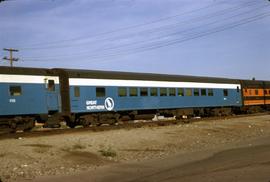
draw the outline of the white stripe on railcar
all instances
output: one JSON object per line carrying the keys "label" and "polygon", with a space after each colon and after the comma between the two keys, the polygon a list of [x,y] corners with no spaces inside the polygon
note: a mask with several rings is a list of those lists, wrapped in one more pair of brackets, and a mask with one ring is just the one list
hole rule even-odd
{"label": "white stripe on railcar", "polygon": [[0,74],[0,83],[31,83],[36,84],[41,83],[39,84],[45,83],[46,80],[54,80],[55,82],[55,84],[59,84],[59,78],[54,76],[49,76],[31,75],[18,75],[4,74]]}
{"label": "white stripe on railcar", "polygon": [[240,90],[241,86],[240,84],[233,84],[213,83],[209,83],[189,82],[181,82],[161,81],[153,81],[133,80],[125,80],[105,79],[97,79],[77,78],[70,78],[68,83],[72,86],[108,86],[129,87],[161,87],[170,88],[211,88],[232,89],[237,89],[237,86]]}

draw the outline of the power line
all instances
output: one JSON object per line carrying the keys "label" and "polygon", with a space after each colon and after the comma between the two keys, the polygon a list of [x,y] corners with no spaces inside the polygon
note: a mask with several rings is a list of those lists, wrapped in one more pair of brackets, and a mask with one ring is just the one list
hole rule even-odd
{"label": "power line", "polygon": [[[135,25],[133,25],[112,30],[99,33],[96,34],[91,36],[79,36],[74,38],[61,40],[53,41],[49,42],[37,43],[28,45],[28,47],[22,47],[18,45],[16,46],[19,47],[21,48],[19,49],[29,49],[34,48],[40,46],[48,45],[53,44],[59,44],[65,42],[70,42],[74,43],[74,41],[76,41],[89,38],[93,38],[110,34],[117,33],[119,32],[146,26],[165,21],[179,17],[185,15],[190,14],[206,9],[210,8],[210,7],[218,5],[218,3],[214,2],[209,5],[193,10],[185,12],[170,16],[166,17],[162,17],[162,18]],[[248,3],[253,2],[255,1],[251,1]]]}
{"label": "power line", "polygon": [[[204,24],[187,29],[176,32],[171,33],[164,36],[159,36],[149,39],[141,41],[134,42],[116,46],[111,47],[103,49],[98,50],[94,50],[100,53],[98,54],[106,55],[106,53],[102,53],[108,51],[112,51],[115,53],[117,50],[118,52],[122,52],[124,51],[120,49],[120,51],[119,50],[119,48],[130,49],[134,50],[134,48],[130,47],[131,46],[138,45],[146,43],[146,44],[147,45],[142,45],[144,47],[151,46],[157,44],[162,44],[164,41],[162,41],[162,39],[167,38],[174,37],[179,35],[183,36],[185,35],[186,37],[194,35],[193,31],[205,27],[216,24],[222,22],[232,19],[236,19],[235,18],[243,15],[249,13],[256,11],[261,8],[261,6],[256,8],[251,11],[244,12],[236,14],[234,14],[231,16],[220,19]],[[66,55],[51,56],[43,57],[46,58],[50,59],[53,58],[62,57],[82,56],[82,54],[80,54],[76,53],[76,54],[69,55],[65,54]],[[88,52],[83,52],[85,56],[89,56],[89,52],[90,53],[90,57],[96,56],[98,55],[91,55],[91,52],[87,51]],[[33,57],[27,58],[26,56],[26,59],[34,59]],[[138,49],[138,48],[135,47],[135,49]],[[165,41],[165,43],[166,42],[169,40]],[[149,45],[148,46],[147,44],[151,44]]]}
{"label": "power line", "polygon": [[[154,45],[146,47],[140,47],[136,49],[129,50],[123,53],[107,54],[108,55],[98,56],[87,57],[90,59],[96,59],[116,57],[118,56],[125,55],[136,54],[134,53],[144,52],[160,48],[165,47],[166,47],[192,40],[207,36],[220,32],[235,28],[245,24],[247,24],[267,17],[270,16],[270,13],[268,12],[260,14],[259,14],[255,16],[243,19],[233,23],[229,25],[218,27],[214,29],[207,31],[195,34],[191,36],[180,39],[179,39],[172,41],[165,42],[161,44]],[[54,61],[58,59],[50,59],[50,61],[54,60]],[[41,60],[39,59],[38,59],[39,61]]]}
{"label": "power line", "polygon": [[[171,24],[167,25],[161,25],[160,27],[154,28],[150,27],[150,29],[141,31],[137,30],[136,31],[125,35],[121,35],[117,37],[109,38],[107,38],[107,37],[96,40],[95,39],[91,41],[91,40],[86,42],[78,43],[74,42],[75,40],[71,44],[63,45],[43,46],[33,47],[29,47],[21,48],[21,50],[35,51],[36,50],[57,49],[68,48],[78,46],[82,46],[95,43],[95,44],[106,41],[111,41],[123,39],[131,37],[138,35],[148,34],[152,34],[163,33],[163,32],[172,30],[172,28],[180,28],[177,26],[182,25],[186,25],[192,23],[204,21],[208,19],[216,18],[217,16],[221,16],[226,14],[229,13],[246,8],[254,6],[258,4],[257,2],[247,2],[249,3],[241,4],[241,5],[228,8],[224,9],[220,11],[209,14],[203,15],[205,16],[200,16],[186,20]],[[97,37],[99,36],[95,36],[93,37]]]}
{"label": "power line", "polygon": [[114,51],[120,48],[127,48],[129,46],[133,46],[137,44],[148,43],[148,42],[152,44],[155,43],[159,43],[157,42],[152,42],[154,41],[162,39],[169,37],[180,35],[185,35],[185,34],[182,33],[187,33],[186,35],[187,35],[191,34],[192,36],[192,31],[203,27],[213,25],[220,22],[220,21],[229,20],[236,17],[252,12],[261,8],[260,6],[259,8],[257,8],[252,11],[242,13],[238,14],[228,17],[221,19],[216,20],[212,22],[205,24],[204,24],[194,27],[184,30],[179,31],[177,32],[171,33],[161,37],[156,37],[146,40],[125,44],[108,48],[100,50],[98,51]]}

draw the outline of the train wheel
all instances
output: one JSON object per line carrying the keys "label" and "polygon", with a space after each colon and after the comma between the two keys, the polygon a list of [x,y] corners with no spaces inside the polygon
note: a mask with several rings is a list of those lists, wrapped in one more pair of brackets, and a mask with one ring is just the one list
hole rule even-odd
{"label": "train wheel", "polygon": [[71,128],[75,128],[76,124],[75,122],[70,121],[66,121],[67,126]]}
{"label": "train wheel", "polygon": [[84,128],[89,127],[89,126],[91,123],[92,122],[85,120],[87,119],[81,119],[80,123],[82,124]]}
{"label": "train wheel", "polygon": [[15,122],[11,122],[10,125],[11,133],[16,133],[17,125]]}
{"label": "train wheel", "polygon": [[31,119],[27,121],[24,127],[23,131],[29,131],[35,127],[35,121],[32,119]]}

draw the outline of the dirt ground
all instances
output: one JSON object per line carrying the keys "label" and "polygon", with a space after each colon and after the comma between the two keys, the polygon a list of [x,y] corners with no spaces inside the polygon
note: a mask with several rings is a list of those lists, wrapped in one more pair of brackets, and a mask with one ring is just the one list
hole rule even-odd
{"label": "dirt ground", "polygon": [[214,181],[223,182],[270,182],[270,137],[266,137],[246,142],[242,142],[241,146],[231,149],[217,148],[210,150],[189,153],[187,154],[174,155],[163,159],[156,159],[138,162],[117,163],[113,165],[109,165],[76,174],[61,176],[47,176],[39,177],[33,180],[35,182],[64,182],[68,181],[77,182],[120,182],[180,182],[178,181],[185,182],[197,181],[204,182]]}
{"label": "dirt ground", "polygon": [[99,132],[86,132],[46,136],[9,139],[0,140],[0,179],[3,181],[13,181],[30,180],[40,176],[60,176],[77,174],[86,171],[99,169],[102,166],[110,166],[113,164],[119,164],[133,162],[141,162],[148,161],[152,159],[163,159],[171,156],[203,151],[219,148],[237,148],[239,144],[245,142],[249,143],[252,140],[270,136],[270,115],[260,115],[262,116],[243,117],[230,119],[202,121],[189,124],[182,124],[159,127],[149,127],[129,129],[123,129]]}

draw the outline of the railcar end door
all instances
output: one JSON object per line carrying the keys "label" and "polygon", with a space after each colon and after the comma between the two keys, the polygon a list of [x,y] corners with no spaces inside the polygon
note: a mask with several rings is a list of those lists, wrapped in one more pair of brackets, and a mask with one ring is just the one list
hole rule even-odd
{"label": "railcar end door", "polygon": [[57,111],[59,110],[58,93],[56,86],[57,80],[56,78],[48,78],[46,79],[45,80],[46,97],[46,99],[48,111]]}

